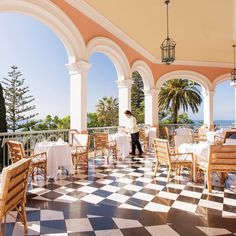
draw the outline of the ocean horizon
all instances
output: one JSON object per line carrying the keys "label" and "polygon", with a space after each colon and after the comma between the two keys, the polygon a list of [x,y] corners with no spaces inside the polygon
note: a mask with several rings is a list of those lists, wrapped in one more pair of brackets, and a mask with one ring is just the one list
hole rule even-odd
{"label": "ocean horizon", "polygon": [[[214,120],[214,124],[217,125],[221,125],[225,126],[233,124],[235,124],[235,120]],[[203,124],[203,120],[193,120],[195,125]]]}

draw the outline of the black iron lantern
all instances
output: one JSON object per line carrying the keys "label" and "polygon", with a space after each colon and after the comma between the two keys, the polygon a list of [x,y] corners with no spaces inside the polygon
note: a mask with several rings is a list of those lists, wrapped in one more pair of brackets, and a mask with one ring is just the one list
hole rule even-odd
{"label": "black iron lantern", "polygon": [[167,37],[162,43],[160,47],[161,49],[161,62],[165,64],[170,65],[175,59],[175,50],[176,42],[172,39],[169,36],[169,28],[168,11],[168,5],[170,2],[170,0],[165,0],[165,3],[167,7]]}
{"label": "black iron lantern", "polygon": [[231,72],[231,81],[234,83],[236,83],[236,75],[235,60],[235,47],[236,45],[235,44],[231,46],[233,46],[234,53],[233,51],[234,59],[234,68]]}

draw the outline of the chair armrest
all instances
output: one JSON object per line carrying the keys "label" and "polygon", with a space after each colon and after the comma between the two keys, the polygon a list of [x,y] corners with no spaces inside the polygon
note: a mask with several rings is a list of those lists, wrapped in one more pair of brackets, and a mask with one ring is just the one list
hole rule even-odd
{"label": "chair armrest", "polygon": [[178,156],[185,155],[189,155],[193,156],[193,153],[189,152],[185,153],[175,153],[172,155],[180,155]]}
{"label": "chair armrest", "polygon": [[45,158],[47,158],[47,153],[45,152],[41,152],[43,153],[37,153],[29,156],[25,156],[25,158],[33,158],[39,156],[45,155]]}

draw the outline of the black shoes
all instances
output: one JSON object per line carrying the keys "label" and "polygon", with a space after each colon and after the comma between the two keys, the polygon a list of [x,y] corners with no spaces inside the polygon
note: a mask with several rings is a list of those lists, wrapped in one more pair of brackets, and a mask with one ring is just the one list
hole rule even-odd
{"label": "black shoes", "polygon": [[[130,152],[129,155],[135,156],[137,154]],[[141,151],[138,155],[140,156],[144,154],[143,150],[142,153]]]}

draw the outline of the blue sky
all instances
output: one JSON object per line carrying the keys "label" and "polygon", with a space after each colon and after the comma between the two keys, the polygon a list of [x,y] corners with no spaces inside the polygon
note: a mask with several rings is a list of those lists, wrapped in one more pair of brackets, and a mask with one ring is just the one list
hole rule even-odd
{"label": "blue sky", "polygon": [[[25,85],[29,86],[31,95],[35,96],[35,104],[40,118],[44,118],[47,114],[63,116],[69,114],[69,77],[68,72],[65,66],[67,62],[67,55],[64,46],[54,33],[46,25],[31,17],[18,14],[0,13],[0,68],[0,78],[6,77],[11,65],[16,65],[22,73],[25,79]],[[88,79],[88,111],[95,111],[95,106],[98,100],[104,96],[109,96],[118,97],[118,91],[116,82],[117,78],[116,71],[114,66],[108,57],[100,53],[94,53],[89,60],[92,65]],[[217,86],[214,102],[214,119],[234,119],[234,89],[229,84],[229,80]],[[203,110],[201,106],[199,114],[195,115],[189,113],[191,118],[198,119],[203,119]]]}

